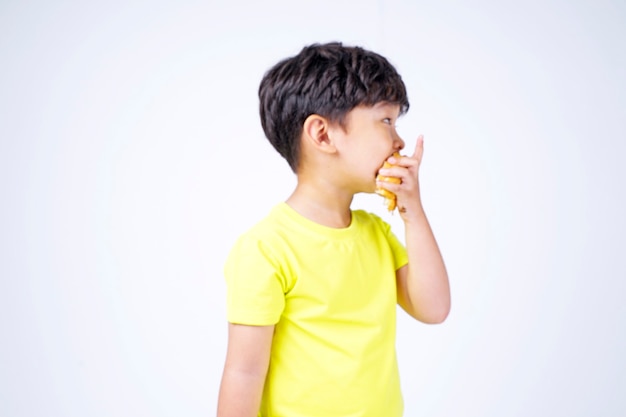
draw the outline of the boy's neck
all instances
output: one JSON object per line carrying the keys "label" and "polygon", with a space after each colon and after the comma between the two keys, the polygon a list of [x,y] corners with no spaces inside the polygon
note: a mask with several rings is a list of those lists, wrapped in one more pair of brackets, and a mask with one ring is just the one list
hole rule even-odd
{"label": "boy's neck", "polygon": [[350,206],[354,195],[345,193],[333,188],[332,184],[323,184],[319,183],[315,184],[299,182],[294,191],[286,201],[289,206],[304,217],[314,222],[328,227],[337,228],[345,228],[351,225],[351,213]]}

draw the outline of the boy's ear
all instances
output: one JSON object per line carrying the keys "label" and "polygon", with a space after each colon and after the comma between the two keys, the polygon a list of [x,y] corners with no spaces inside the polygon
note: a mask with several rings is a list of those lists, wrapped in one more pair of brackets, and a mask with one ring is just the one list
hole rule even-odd
{"label": "boy's ear", "polygon": [[336,148],[332,139],[329,135],[330,123],[326,118],[316,114],[312,114],[307,117],[303,125],[303,135],[305,140],[309,142],[310,145],[319,150],[326,153],[336,153]]}

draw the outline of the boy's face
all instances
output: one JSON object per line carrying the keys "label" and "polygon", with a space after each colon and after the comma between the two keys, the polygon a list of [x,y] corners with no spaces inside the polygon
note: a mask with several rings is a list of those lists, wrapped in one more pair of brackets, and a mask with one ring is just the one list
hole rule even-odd
{"label": "boy's face", "polygon": [[336,180],[345,182],[345,186],[355,193],[360,192],[375,192],[375,178],[384,161],[394,153],[401,150],[404,146],[404,142],[397,133],[395,125],[400,113],[400,106],[382,102],[372,106],[357,106],[346,115],[345,122],[345,131],[338,126],[333,128],[333,135],[336,139],[336,144],[342,164],[340,170],[342,178]]}

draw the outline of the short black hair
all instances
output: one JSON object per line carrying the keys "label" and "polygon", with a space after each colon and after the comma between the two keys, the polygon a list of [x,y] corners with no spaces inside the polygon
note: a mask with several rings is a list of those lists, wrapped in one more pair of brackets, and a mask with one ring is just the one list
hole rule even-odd
{"label": "short black hair", "polygon": [[267,138],[274,147],[287,161],[292,170],[296,173],[300,158],[300,138],[304,122],[310,114],[317,114],[343,126],[344,119],[347,113],[359,105],[372,106],[380,102],[385,102],[400,105],[400,114],[406,113],[410,107],[404,83],[396,70],[385,57],[357,46],[344,46],[340,41],[323,44],[317,43],[304,47],[297,55],[284,59],[268,70],[263,77],[259,87],[260,113],[261,123]]}

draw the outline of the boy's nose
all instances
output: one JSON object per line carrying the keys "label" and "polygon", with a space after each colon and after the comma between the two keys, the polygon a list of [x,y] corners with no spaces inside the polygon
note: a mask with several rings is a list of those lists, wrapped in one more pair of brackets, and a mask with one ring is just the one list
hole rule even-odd
{"label": "boy's nose", "polygon": [[394,148],[398,150],[402,150],[405,146],[405,143],[403,139],[397,134],[395,135],[394,144]]}

